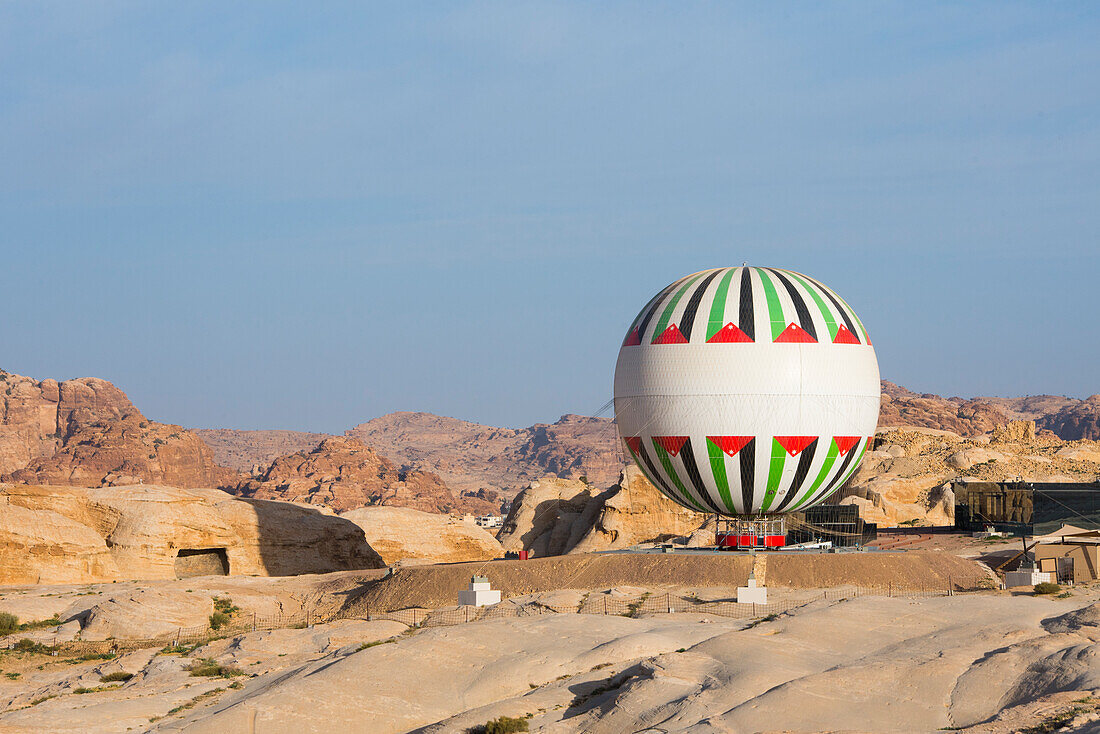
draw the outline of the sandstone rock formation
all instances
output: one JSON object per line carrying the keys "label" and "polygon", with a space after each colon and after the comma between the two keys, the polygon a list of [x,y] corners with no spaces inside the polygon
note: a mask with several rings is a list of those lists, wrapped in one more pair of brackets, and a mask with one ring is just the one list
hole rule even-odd
{"label": "sandstone rock formation", "polygon": [[339,512],[367,506],[386,505],[406,507],[435,513],[464,512],[478,513],[499,511],[499,507],[477,497],[456,497],[437,475],[424,471],[398,468],[388,459],[355,438],[332,437],[325,440],[313,450],[279,457],[263,472],[228,489],[241,496],[283,500],[325,506]]}
{"label": "sandstone rock formation", "polygon": [[254,473],[261,471],[277,458],[284,455],[313,449],[325,439],[331,437],[330,434],[282,430],[191,429],[211,448],[215,460],[218,464],[241,472]]}
{"label": "sandstone rock formation", "polygon": [[239,499],[215,489],[182,489],[150,485],[98,488],[13,485],[0,485],[0,584],[77,583],[131,579],[169,579],[187,575],[226,574],[286,575],[381,567],[381,559],[365,541],[362,530],[354,523],[289,503]]}
{"label": "sandstone rock formation", "polygon": [[865,520],[888,526],[914,520],[921,524],[952,525],[954,498],[946,483],[961,478],[989,481],[1011,480],[1019,476],[1028,481],[1094,481],[1100,474],[1100,443],[1089,441],[1064,442],[1047,432],[1036,432],[1031,421],[1007,422],[995,430],[992,439],[985,435],[966,438],[949,432],[915,428],[879,429],[875,450],[866,454],[859,469],[846,486],[833,495],[830,501],[858,505]]}
{"label": "sandstone rock formation", "polygon": [[1100,394],[1090,396],[1086,399],[1064,407],[1055,413],[1046,415],[1037,421],[1039,427],[1050,430],[1062,438],[1070,440],[1081,439],[1100,440]]}
{"label": "sandstone rock formation", "polygon": [[398,463],[440,475],[449,486],[459,491],[475,491],[481,488],[502,490],[510,496],[527,484],[548,474],[571,479],[585,478],[594,484],[607,485],[614,482],[623,465],[614,423],[607,419],[566,415],[554,424],[539,424],[523,429],[498,428],[425,413],[399,412],[380,417],[349,430],[347,434],[375,448]]}
{"label": "sandstone rock formation", "polygon": [[487,531],[472,522],[460,520],[447,515],[434,514],[403,507],[378,506],[358,508],[339,515],[357,524],[364,531],[367,541],[387,565],[412,562],[443,563],[484,560],[503,557],[504,551],[499,541]]}
{"label": "sandstone rock formation", "polygon": [[996,426],[1010,421],[1010,416],[998,406],[978,399],[946,398],[931,394],[916,394],[902,387],[884,380],[882,384],[882,396],[878,427],[923,427],[950,431],[966,436],[982,434],[990,431]]}
{"label": "sandstone rock formation", "polygon": [[660,541],[693,534],[707,520],[707,516],[685,509],[661,495],[632,464],[624,469],[617,484],[603,491],[581,481],[547,477],[533,483],[517,497],[498,537],[506,550],[528,550],[536,557],[626,548],[639,543]]}
{"label": "sandstone rock formation", "polygon": [[173,425],[148,421],[117,387],[101,379],[85,378],[58,383],[53,380],[37,381],[21,376],[0,372],[0,474],[6,481],[77,486],[107,486],[142,482],[183,487],[212,487],[233,481],[236,473],[217,466],[208,447],[195,434]]}

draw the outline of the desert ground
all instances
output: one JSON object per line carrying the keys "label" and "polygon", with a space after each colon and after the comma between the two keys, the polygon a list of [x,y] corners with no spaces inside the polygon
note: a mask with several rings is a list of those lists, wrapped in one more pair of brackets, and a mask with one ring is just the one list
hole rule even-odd
{"label": "desert ground", "polygon": [[[1059,598],[993,588],[985,567],[947,551],[916,550],[880,553],[791,556],[582,554],[530,561],[465,563],[291,577],[206,577],[162,582],[10,587],[0,590],[0,607],[26,619],[71,618],[70,625],[16,633],[29,649],[0,651],[0,732],[118,732],[122,731],[249,732],[464,732],[502,716],[524,718],[531,732],[937,731],[1014,732],[1056,721],[1073,722],[1064,732],[1100,729],[1100,667],[1095,663],[1100,637],[1100,587],[1080,585]],[[246,627],[250,614],[312,610],[317,621],[282,629],[235,632],[201,645],[110,648],[117,641],[160,633],[204,619],[217,599],[229,601]],[[454,592],[477,569],[500,582],[506,600],[455,624]],[[696,613],[691,608],[726,610],[753,563],[769,581],[772,605],[754,614]],[[80,654],[64,645],[83,624],[82,639],[103,641],[105,652]],[[895,594],[834,583],[858,578],[893,579]],[[948,570],[957,575],[951,596],[916,581]],[[980,547],[956,538],[966,554]]]}

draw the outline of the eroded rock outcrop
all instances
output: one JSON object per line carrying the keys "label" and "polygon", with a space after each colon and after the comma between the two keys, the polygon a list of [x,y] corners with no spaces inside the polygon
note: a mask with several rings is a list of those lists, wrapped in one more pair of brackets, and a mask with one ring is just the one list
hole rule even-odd
{"label": "eroded rock outcrop", "polygon": [[179,487],[213,487],[234,481],[237,473],[217,465],[209,448],[194,434],[178,426],[149,421],[118,388],[103,379],[87,378],[59,382],[52,380],[38,380],[0,372],[0,475],[4,480],[23,483],[80,486],[108,486],[138,483],[163,484]]}
{"label": "eroded rock outcrop", "polygon": [[953,525],[954,498],[947,484],[956,479],[1003,481],[1021,477],[1026,481],[1094,481],[1100,473],[1100,443],[1089,441],[1064,442],[1048,432],[1037,432],[1030,421],[1007,422],[994,431],[992,437],[983,435],[966,438],[949,432],[915,428],[879,430],[875,450],[866,453],[858,470],[846,486],[828,501],[859,505],[864,520],[888,526],[914,520],[924,525]]}
{"label": "eroded rock outcrop", "polygon": [[528,550],[536,557],[627,548],[640,543],[661,541],[676,537],[689,536],[708,520],[706,516],[686,509],[667,499],[654,488],[634,465],[625,468],[614,486],[603,490],[581,481],[547,477],[532,483],[517,497],[498,537],[505,549],[511,551]]}
{"label": "eroded rock outcrop", "polygon": [[476,497],[455,496],[437,474],[413,469],[399,469],[387,458],[355,438],[333,437],[325,440],[313,450],[279,457],[263,472],[230,488],[233,493],[246,497],[272,499],[327,506],[339,513],[361,507],[382,505],[408,507],[426,512],[445,513],[480,513],[497,511],[500,507]]}
{"label": "eroded rock outcrop", "polygon": [[341,514],[340,517],[354,522],[364,531],[367,541],[387,565],[412,562],[431,563],[446,563],[485,560],[503,557],[504,552],[501,543],[490,533],[473,523],[445,515],[424,512],[402,507],[379,506],[358,508]]}
{"label": "eroded rock outcrop", "polygon": [[1064,407],[1056,413],[1046,415],[1038,420],[1038,427],[1050,430],[1062,438],[1071,440],[1078,439],[1100,440],[1100,394],[1090,396],[1086,399]]}
{"label": "eroded rock outcrop", "polygon": [[586,479],[593,484],[605,486],[615,481],[622,466],[615,426],[609,419],[565,414],[554,424],[538,424],[522,429],[499,428],[426,413],[397,412],[389,414],[359,425],[346,432],[401,464],[437,474],[453,489],[472,493],[482,488],[502,490],[510,496],[523,486],[548,474],[567,479]]}
{"label": "eroded rock outcrop", "polygon": [[98,488],[15,485],[0,485],[0,584],[77,583],[131,579],[169,579],[193,574],[286,575],[381,567],[381,558],[368,545],[360,528],[352,522],[291,503],[239,499],[215,489],[185,489],[151,485]]}

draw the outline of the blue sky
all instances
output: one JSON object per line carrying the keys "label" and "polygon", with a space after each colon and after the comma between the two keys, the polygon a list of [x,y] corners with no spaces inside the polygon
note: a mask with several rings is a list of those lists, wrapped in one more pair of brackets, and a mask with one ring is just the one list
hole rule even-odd
{"label": "blue sky", "polygon": [[8,3],[0,11],[0,368],[37,377],[99,376],[114,381],[152,418],[192,426],[338,431],[391,410],[422,410],[516,427],[597,410],[609,397],[617,347],[635,312],[663,285],[695,269],[748,263],[803,270],[835,288],[858,311],[874,340],[883,376],[920,391],[953,395],[1088,394],[1100,392],[1100,303],[1100,7],[1093,3],[387,3]]}

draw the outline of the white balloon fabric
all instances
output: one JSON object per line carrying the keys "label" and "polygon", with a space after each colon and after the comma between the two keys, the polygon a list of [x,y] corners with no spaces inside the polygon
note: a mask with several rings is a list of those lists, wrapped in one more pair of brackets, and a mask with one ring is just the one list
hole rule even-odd
{"label": "white balloon fabric", "polygon": [[874,435],[880,404],[879,370],[873,346],[855,312],[831,290],[810,277],[786,270],[748,266],[701,271],[680,279],[657,294],[633,320],[620,351],[615,373],[614,400],[618,430],[629,452],[649,480],[667,497],[690,509],[724,515],[774,514],[802,510],[822,502],[854,473]]}

